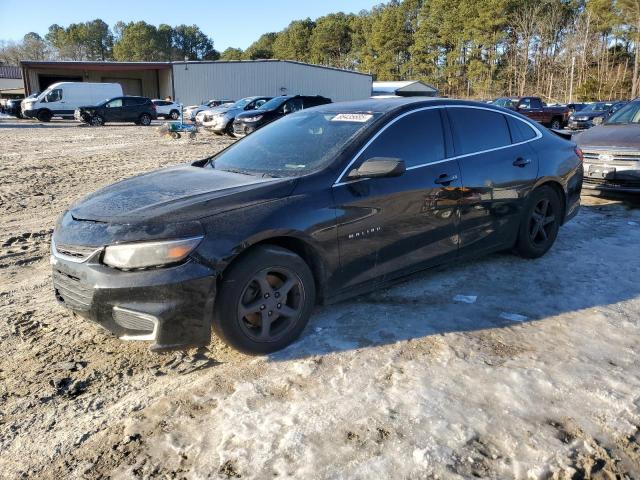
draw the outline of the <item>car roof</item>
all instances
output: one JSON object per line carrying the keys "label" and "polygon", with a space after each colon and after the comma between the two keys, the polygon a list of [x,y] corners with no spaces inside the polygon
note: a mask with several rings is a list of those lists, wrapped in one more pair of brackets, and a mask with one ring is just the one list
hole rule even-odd
{"label": "car roof", "polygon": [[322,111],[334,113],[343,113],[362,112],[385,113],[408,110],[424,107],[433,106],[464,105],[462,106],[480,106],[484,108],[503,112],[514,113],[501,107],[481,102],[431,97],[399,97],[395,98],[376,99],[374,98],[363,100],[332,103],[313,108],[316,111]]}

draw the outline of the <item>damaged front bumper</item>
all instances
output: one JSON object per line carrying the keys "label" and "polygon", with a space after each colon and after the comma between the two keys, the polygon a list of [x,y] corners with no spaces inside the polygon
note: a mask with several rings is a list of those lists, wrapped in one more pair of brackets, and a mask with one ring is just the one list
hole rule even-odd
{"label": "damaged front bumper", "polygon": [[216,287],[216,273],[211,268],[192,259],[173,267],[128,271],[117,270],[100,263],[103,248],[57,246],[52,242],[51,258],[53,285],[56,298],[61,304],[83,317],[96,322],[123,340],[143,340],[152,342],[151,350],[168,350],[209,345],[211,337],[211,324]]}

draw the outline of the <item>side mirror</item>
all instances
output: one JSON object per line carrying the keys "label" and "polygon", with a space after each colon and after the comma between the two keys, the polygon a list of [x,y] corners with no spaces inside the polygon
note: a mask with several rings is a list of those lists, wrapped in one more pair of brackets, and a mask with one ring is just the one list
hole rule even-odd
{"label": "side mirror", "polygon": [[601,125],[604,121],[604,118],[600,116],[599,117],[595,117],[593,120],[593,124],[597,126],[597,125]]}
{"label": "side mirror", "polygon": [[359,168],[353,170],[348,174],[347,178],[351,180],[362,178],[372,178],[395,177],[399,176],[405,173],[406,169],[404,161],[398,158],[378,157],[373,157],[362,163]]}

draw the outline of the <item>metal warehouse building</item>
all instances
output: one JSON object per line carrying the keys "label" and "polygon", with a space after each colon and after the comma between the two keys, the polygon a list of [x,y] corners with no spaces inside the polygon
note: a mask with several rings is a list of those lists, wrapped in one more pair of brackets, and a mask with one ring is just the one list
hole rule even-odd
{"label": "metal warehouse building", "polygon": [[140,95],[156,98],[170,97],[186,105],[197,103],[210,99],[236,99],[253,95],[323,95],[335,101],[341,101],[368,98],[371,94],[372,76],[357,72],[285,60],[255,60],[251,61],[175,62],[45,62],[25,61],[21,64],[26,94],[45,90],[51,84],[62,81],[116,82],[121,84],[126,95]]}

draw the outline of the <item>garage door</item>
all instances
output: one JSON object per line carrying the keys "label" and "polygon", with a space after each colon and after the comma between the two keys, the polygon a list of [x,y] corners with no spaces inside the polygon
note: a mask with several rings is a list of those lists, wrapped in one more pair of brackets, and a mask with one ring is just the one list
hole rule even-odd
{"label": "garage door", "polygon": [[119,83],[122,87],[124,95],[142,96],[142,79],[128,78],[103,77],[101,82],[108,83]]}

